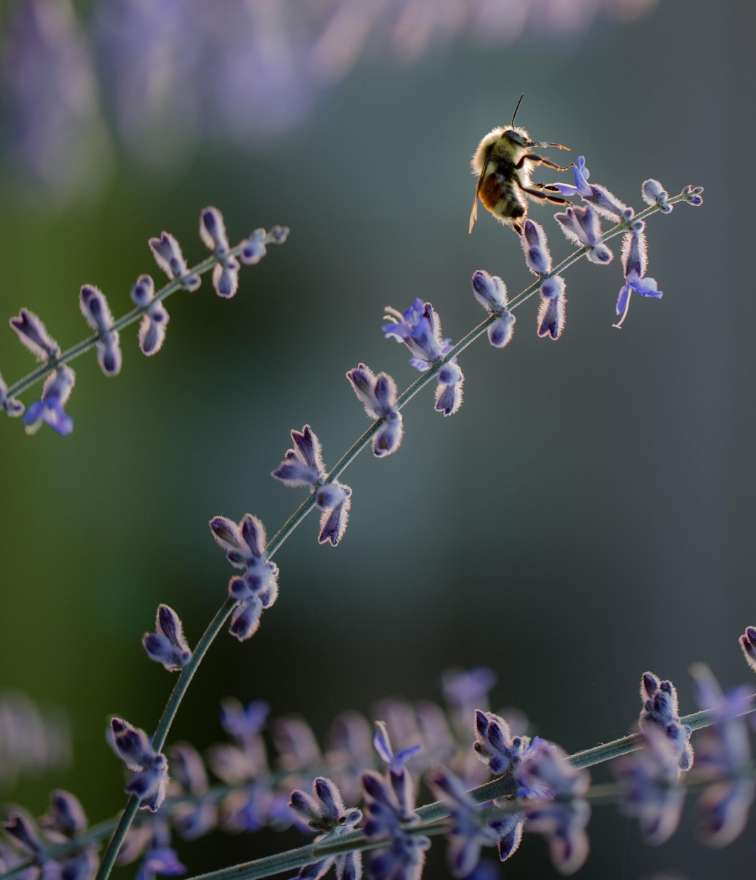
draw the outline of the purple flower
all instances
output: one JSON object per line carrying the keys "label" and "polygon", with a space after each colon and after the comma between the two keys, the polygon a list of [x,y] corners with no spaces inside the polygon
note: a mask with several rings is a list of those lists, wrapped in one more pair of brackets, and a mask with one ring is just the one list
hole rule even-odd
{"label": "purple flower", "polygon": [[237,699],[228,698],[221,703],[220,721],[223,729],[242,744],[248,743],[258,738],[265,725],[269,712],[269,705],[261,700],[252,701],[244,707]]}
{"label": "purple flower", "polygon": [[9,813],[3,826],[8,835],[27,853],[40,862],[45,861],[45,843],[36,824],[26,811],[18,807],[14,807]]}
{"label": "purple flower", "polygon": [[185,873],[186,869],[170,845],[170,832],[167,820],[157,819],[139,826],[132,826],[127,836],[118,858],[118,864],[129,864],[141,857],[144,857],[135,876],[136,880],[153,880],[157,876],[178,876]]}
{"label": "purple flower", "polygon": [[319,440],[308,424],[299,431],[292,429],[291,434],[293,446],[287,451],[281,464],[272,472],[272,476],[290,487],[308,486],[312,488],[316,506],[322,511],[320,522],[319,543],[330,543],[332,547],[339,544],[346,530],[351,506],[351,488],[337,481],[328,481]]}
{"label": "purple flower", "polygon": [[744,658],[752,670],[756,673],[756,627],[748,626],[743,634],[739,638],[739,643],[743,652]]}
{"label": "purple flower", "polygon": [[[315,842],[331,841],[355,829],[362,819],[362,812],[356,808],[346,809],[339,789],[330,779],[323,777],[316,777],[312,785],[312,796],[298,789],[291,792],[289,806],[311,830],[318,833]],[[298,876],[301,880],[319,880],[334,866],[338,879],[360,880],[362,871],[361,852],[352,852],[328,857],[301,869]]]}
{"label": "purple flower", "polygon": [[622,254],[625,282],[620,290],[616,305],[616,312],[618,319],[613,326],[617,328],[621,327],[628,313],[631,295],[634,293],[640,296],[660,299],[663,295],[655,279],[645,276],[647,265],[647,245],[645,231],[645,224],[641,221],[635,221],[630,231],[623,237]]}
{"label": "purple flower", "polygon": [[154,282],[151,276],[143,273],[137,280],[131,292],[131,297],[136,306],[143,310],[144,314],[139,327],[139,343],[142,353],[147,356],[151,356],[159,351],[163,344],[169,319],[169,315],[162,302],[155,299],[155,291]]}
{"label": "purple flower", "polygon": [[661,212],[667,214],[672,212],[674,206],[669,203],[669,194],[658,180],[652,179],[648,179],[643,182],[641,191],[643,200],[648,206],[658,206]]}
{"label": "purple flower", "polygon": [[686,185],[684,192],[686,203],[692,206],[696,206],[697,207],[702,206],[703,202],[702,194],[705,189],[701,186]]}
{"label": "purple flower", "polygon": [[456,413],[462,405],[463,395],[464,376],[455,358],[442,365],[438,373],[438,381],[435,394],[435,410],[441,412],[445,417]]}
{"label": "purple flower", "polygon": [[8,387],[0,374],[0,409],[6,412],[9,417],[17,417],[23,414],[25,407],[21,402],[13,398],[8,395]]}
{"label": "purple flower", "polygon": [[678,698],[674,685],[669,680],[661,680],[651,672],[645,672],[641,677],[640,694],[643,705],[638,722],[641,732],[646,732],[650,727],[661,731],[675,745],[681,770],[689,770],[693,764],[693,751],[690,741],[691,729],[680,722]]}
{"label": "purple flower", "polygon": [[259,262],[267,253],[266,244],[282,244],[286,242],[290,231],[288,227],[280,226],[274,226],[268,232],[263,228],[255,229],[248,238],[242,242],[242,250],[240,256],[242,262],[248,265],[253,265]]}
{"label": "purple flower", "polygon": [[545,231],[542,226],[530,219],[525,219],[521,240],[527,266],[534,275],[543,275],[551,271],[552,260]]}
{"label": "purple flower", "polygon": [[158,266],[171,280],[179,280],[184,288],[190,291],[195,291],[200,287],[201,279],[199,275],[190,273],[179,243],[170,233],[163,231],[159,237],[149,238],[149,245]]}
{"label": "purple flower", "polygon": [[559,339],[563,331],[566,320],[566,305],[565,282],[562,276],[554,275],[544,281],[540,288],[541,294],[541,301],[537,315],[537,334],[539,338],[549,338],[553,340]]}
{"label": "purple flower", "polygon": [[182,623],[177,613],[167,605],[160,604],[156,613],[155,632],[145,633],[143,637],[143,645],[150,659],[162,664],[167,671],[180,671],[191,659],[192,653],[184,636]]}
{"label": "purple flower", "polygon": [[363,831],[368,838],[387,839],[387,845],[368,858],[368,875],[376,880],[392,880],[397,877],[406,880],[419,880],[430,841],[426,836],[409,834],[406,825],[418,819],[415,813],[415,794],[412,781],[404,764],[414,750],[405,750],[395,755],[384,726],[378,726],[374,742],[381,758],[390,765],[386,776],[368,770],[362,777],[366,818]]}
{"label": "purple flower", "polygon": [[223,217],[220,211],[213,207],[207,207],[200,212],[200,235],[203,242],[214,253],[217,263],[213,270],[212,282],[217,294],[224,298],[231,298],[236,294],[238,287],[239,264],[238,260],[229,254],[230,248]]}
{"label": "purple flower", "polygon": [[679,823],[684,802],[684,791],[678,783],[680,775],[679,757],[676,745],[660,729],[650,726],[643,732],[644,748],[630,755],[621,758],[612,763],[615,775],[622,789],[621,806],[626,814],[638,818],[643,835],[650,844],[657,845],[666,841],[675,831]]}
{"label": "purple flower", "polygon": [[45,382],[40,400],[35,402],[28,407],[22,419],[28,434],[34,434],[43,423],[49,425],[54,431],[62,436],[68,436],[73,430],[74,424],[72,418],[66,413],[64,408],[70,396],[75,384],[75,372],[67,366],[63,365],[56,368],[55,372],[50,374]]}
{"label": "purple flower", "polygon": [[121,718],[113,717],[110,723],[109,741],[115,752],[133,774],[126,785],[126,792],[137,797],[140,802],[140,808],[156,813],[165,799],[168,782],[168,763],[164,754],[155,752],[145,732],[133,726]]}
{"label": "purple flower", "polygon": [[570,206],[563,212],[556,213],[554,217],[560,225],[565,236],[568,240],[587,249],[586,256],[589,261],[599,265],[605,265],[612,261],[613,255],[609,248],[601,240],[602,232],[598,213],[591,205],[581,206]]}
{"label": "purple flower", "polygon": [[268,713],[268,705],[261,701],[253,701],[245,707],[236,699],[228,698],[222,701],[220,716],[222,726],[237,742],[239,746],[221,744],[212,747],[209,754],[211,768],[214,774],[231,787],[266,776],[269,771],[265,744],[261,735]]}
{"label": "purple flower", "polygon": [[267,538],[264,526],[258,518],[248,513],[242,519],[238,525],[228,518],[221,516],[212,517],[209,524],[214,539],[219,546],[226,551],[226,557],[233,566],[244,571],[243,575],[232,577],[228,584],[229,594],[237,603],[231,615],[229,632],[240,641],[250,638],[259,628],[262,611],[273,606],[278,596],[278,566],[267,560],[266,551]]}
{"label": "purple flower", "polygon": [[328,750],[326,754],[326,762],[330,769],[331,775],[337,783],[348,803],[355,803],[360,797],[360,774],[373,764],[372,733],[371,726],[365,717],[358,712],[346,711],[337,716],[332,725],[328,741]]}
{"label": "purple flower", "polygon": [[604,187],[600,185],[589,183],[590,173],[586,165],[585,156],[579,156],[573,166],[573,173],[574,185],[559,183],[554,184],[555,189],[563,195],[571,197],[577,195],[585,202],[589,203],[600,213],[613,220],[631,219],[634,213],[632,209],[622,202],[612,193]]}
{"label": "purple flower", "polygon": [[[74,839],[79,835],[86,831],[88,823],[86,815],[78,799],[71,793],[59,789],[52,792],[48,814],[42,818],[41,824],[56,843]],[[98,862],[97,852],[98,848],[96,844],[83,846],[57,860],[63,880],[90,880],[96,870]]]}
{"label": "purple flower", "polygon": [[382,327],[385,338],[392,338],[406,346],[411,355],[410,364],[416,369],[422,372],[427,371],[451,349],[451,340],[442,338],[440,319],[431,304],[416,298],[410,307],[402,313],[392,307],[386,307],[384,318],[386,322]]}
{"label": "purple flower", "polygon": [[112,330],[113,318],[105,296],[98,288],[92,285],[82,285],[80,292],[80,306],[83,316],[91,328],[97,332],[98,338],[96,345],[98,364],[105,375],[112,376],[116,375],[120,372],[122,361],[118,331]]}
{"label": "purple flower", "polygon": [[401,412],[396,408],[397,388],[392,377],[382,372],[376,375],[364,363],[359,363],[356,368],[347,371],[346,376],[369,417],[382,422],[373,437],[372,448],[376,457],[383,457],[391,454],[399,448],[403,434],[403,424]]}
{"label": "purple flower", "polygon": [[499,348],[503,348],[510,342],[513,335],[516,318],[507,308],[508,300],[506,286],[500,277],[490,275],[483,270],[477,270],[473,273],[472,280],[473,293],[476,299],[495,318],[488,328],[488,339],[492,346]]}
{"label": "purple flower", "polygon": [[726,846],[744,830],[756,790],[752,772],[750,743],[745,722],[739,717],[752,706],[751,688],[746,687],[738,688],[727,694],[723,693],[711,671],[704,664],[696,664],[690,669],[695,682],[699,706],[712,713],[714,723],[697,734],[696,768],[700,776],[711,780],[698,802],[699,818],[704,841],[713,846]]}
{"label": "purple flower", "polygon": [[186,743],[180,743],[171,747],[170,756],[173,784],[178,787],[180,794],[190,796],[193,802],[179,802],[172,807],[172,817],[179,834],[186,839],[196,839],[209,831],[217,825],[218,813],[214,799],[206,797],[208,790],[208,777],[201,757],[194,747]]}
{"label": "purple flower", "polygon": [[22,308],[17,316],[12,317],[9,321],[10,326],[16,333],[23,345],[41,362],[53,361],[61,355],[61,349],[57,342],[51,337],[42,321],[37,315],[26,308]]}
{"label": "purple flower", "polygon": [[451,771],[442,769],[433,776],[431,784],[439,799],[447,805],[451,819],[451,826],[448,839],[448,864],[452,876],[460,878],[468,877],[478,864],[483,846],[498,846],[503,828],[511,835],[511,825],[516,825],[519,829],[516,841],[506,843],[506,858],[513,854],[521,840],[522,824],[507,817],[493,822],[486,822],[481,816],[481,806],[475,802],[465,789],[463,783]]}
{"label": "purple flower", "polygon": [[279,754],[279,763],[282,769],[287,772],[296,772],[305,771],[313,766],[322,765],[322,758],[316,738],[309,724],[302,718],[294,716],[277,719],[274,726],[274,741]]}
{"label": "purple flower", "polygon": [[499,775],[513,771],[520,764],[531,745],[530,738],[523,736],[512,736],[511,729],[507,721],[494,713],[477,710],[475,714],[476,738],[473,747],[480,760],[488,766],[492,774]]}
{"label": "purple flower", "polygon": [[564,751],[555,744],[542,740],[532,743],[521,763],[513,770],[518,790],[528,792],[527,796],[539,800],[523,801],[526,831],[542,834],[548,841],[552,862],[559,873],[570,874],[582,867],[588,855],[589,845],[585,829],[590,816],[590,809],[583,796],[589,788],[590,778],[586,771],[575,768]]}

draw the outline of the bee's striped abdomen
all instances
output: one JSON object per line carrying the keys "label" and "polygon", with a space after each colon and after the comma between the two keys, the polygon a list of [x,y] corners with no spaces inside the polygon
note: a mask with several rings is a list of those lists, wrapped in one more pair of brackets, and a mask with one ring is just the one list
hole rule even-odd
{"label": "bee's striped abdomen", "polygon": [[522,217],[526,212],[526,204],[515,182],[499,173],[493,172],[486,177],[480,189],[479,196],[485,207],[493,214],[503,219],[516,219]]}

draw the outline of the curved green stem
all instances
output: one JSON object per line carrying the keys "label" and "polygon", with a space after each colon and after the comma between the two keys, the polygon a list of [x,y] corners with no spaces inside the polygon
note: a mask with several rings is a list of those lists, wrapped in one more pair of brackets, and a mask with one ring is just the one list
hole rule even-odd
{"label": "curved green stem", "polygon": [[[189,665],[183,669],[167,703],[153,738],[153,744],[156,749],[161,749],[166,739],[176,713],[191,680],[205,653],[236,605],[233,600],[227,598],[204,633],[195,653]],[[491,314],[470,330],[441,358],[428,370],[419,376],[402,391],[397,400],[397,409],[402,410],[422,390],[432,383],[444,364],[456,357],[483,335],[496,316]],[[272,559],[315,506],[315,496],[313,492],[303,500],[271,538],[267,545],[266,556]],[[124,839],[132,823],[138,807],[131,797],[111,840],[95,880],[107,880]],[[358,437],[338,460],[326,477],[327,482],[337,479],[369,444],[382,422],[378,418]],[[565,270],[585,256],[588,249],[582,246],[566,257],[549,273],[539,276],[511,300],[508,307],[513,312],[538,291],[544,280]],[[628,221],[621,221],[602,234],[601,241],[609,240],[629,228]],[[651,206],[636,215],[633,220],[646,219],[660,210],[658,206]],[[686,196],[684,190],[668,200],[673,204],[684,201]]]}

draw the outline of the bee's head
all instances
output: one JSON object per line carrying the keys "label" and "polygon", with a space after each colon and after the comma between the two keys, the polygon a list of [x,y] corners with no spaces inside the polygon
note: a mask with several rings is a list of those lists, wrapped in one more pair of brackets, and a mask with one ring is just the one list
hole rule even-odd
{"label": "bee's head", "polygon": [[527,147],[533,145],[533,142],[530,138],[526,130],[522,128],[513,126],[506,126],[502,133],[502,137],[506,138],[513,146],[520,147]]}

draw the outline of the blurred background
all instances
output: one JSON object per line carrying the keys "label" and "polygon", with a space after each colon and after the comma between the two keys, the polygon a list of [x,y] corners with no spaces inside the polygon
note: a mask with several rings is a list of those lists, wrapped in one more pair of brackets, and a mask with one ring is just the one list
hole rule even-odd
{"label": "blurred background", "polygon": [[[80,283],[97,283],[120,315],[136,275],[154,270],[146,239],[166,228],[178,237],[190,262],[203,254],[196,235],[198,210],[208,203],[222,208],[232,239],[278,222],[293,228],[289,242],[243,273],[237,298],[221,302],[209,288],[171,298],[167,344],[154,360],[140,356],[133,331],[122,333],[125,366],[119,379],[104,379],[91,356],[76,363],[78,383],[69,407],[77,428],[66,440],[45,429],[30,439],[17,421],[1,424],[3,599],[0,621],[0,691],[29,697],[55,726],[55,755],[41,775],[0,773],[0,797],[42,812],[52,786],[74,789],[94,821],[114,813],[123,803],[121,769],[103,740],[106,716],[114,711],[151,730],[173,681],[139,646],[160,601],[177,608],[193,643],[224,597],[229,570],[206,529],[210,515],[257,513],[273,532],[302,497],[270,479],[294,427],[312,423],[332,463],[367,423],[342,374],[359,360],[392,373],[402,387],[414,377],[403,350],[379,333],[383,305],[405,306],[416,296],[432,299],[453,339],[483,316],[470,293],[469,274],[479,266],[502,276],[514,292],[529,283],[516,237],[483,215],[472,237],[465,232],[473,188],[468,159],[482,134],[509,118],[519,93],[527,94],[518,119],[537,138],[565,142],[587,157],[594,178],[638,206],[640,181],[657,176],[672,193],[688,182],[706,186],[706,206],[650,221],[650,271],[666,294],[662,301],[636,301],[621,333],[611,327],[621,268],[579,265],[568,275],[568,326],[558,345],[535,337],[535,308],[520,310],[514,343],[502,353],[480,343],[464,355],[465,403],[448,421],[433,412],[430,393],[410,405],[401,453],[383,462],[364,454],[347,473],[355,496],[349,530],[338,550],[317,546],[315,517],[307,521],[280,553],[281,596],[252,641],[217,640],[177,719],[174,736],[204,747],[220,737],[217,706],[223,696],[267,699],[274,715],[302,713],[321,736],[340,709],[365,711],[385,696],[437,699],[444,668],[486,665],[498,673],[493,704],[521,706],[538,732],[573,751],[625,733],[638,715],[638,677],[647,668],[678,683],[683,713],[695,709],[687,672],[690,661],[705,659],[728,686],[749,680],[735,639],[756,617],[753,571],[752,330],[756,316],[747,250],[752,222],[747,166],[752,138],[754,6],[743,2],[691,3],[684,0],[291,0],[90,0],[5,0],[1,5],[2,315],[31,307],[65,347],[86,332],[77,306]],[[591,822],[592,854],[581,878],[649,878],[661,870],[695,880],[740,873],[754,858],[753,829],[721,853],[698,844],[690,807],[680,832],[659,849],[642,846],[636,824],[600,807]],[[193,874],[285,848],[300,838],[264,833],[178,845]],[[543,843],[534,837],[500,873],[511,878],[553,875]],[[30,370],[31,360],[8,330],[0,347],[0,368],[8,383]],[[568,252],[545,208],[536,207],[558,256]],[[446,876],[440,847],[427,876]]]}

